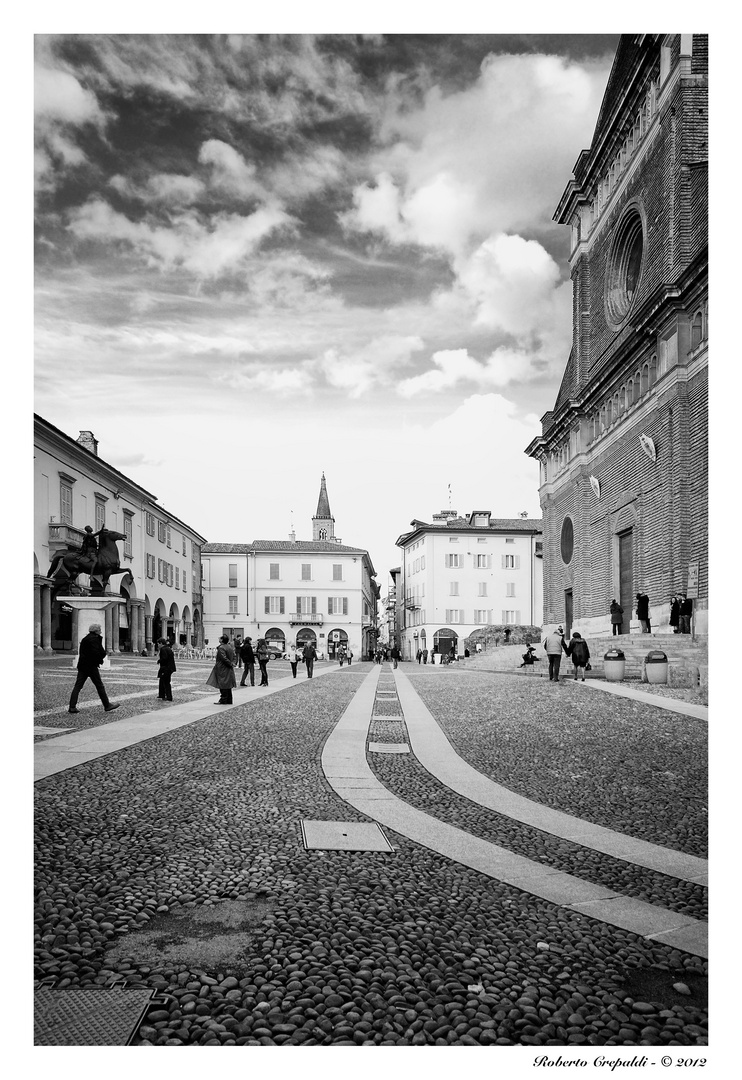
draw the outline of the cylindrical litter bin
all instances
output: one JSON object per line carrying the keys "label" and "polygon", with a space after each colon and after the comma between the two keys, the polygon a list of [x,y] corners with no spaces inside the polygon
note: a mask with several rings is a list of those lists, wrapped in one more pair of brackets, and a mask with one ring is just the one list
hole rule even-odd
{"label": "cylindrical litter bin", "polygon": [[657,650],[653,650],[648,653],[645,662],[645,666],[647,683],[654,684],[666,684],[668,679],[668,660],[667,656],[663,651]]}
{"label": "cylindrical litter bin", "polygon": [[607,681],[622,681],[625,674],[625,655],[621,649],[613,648],[608,650],[604,656],[604,674]]}

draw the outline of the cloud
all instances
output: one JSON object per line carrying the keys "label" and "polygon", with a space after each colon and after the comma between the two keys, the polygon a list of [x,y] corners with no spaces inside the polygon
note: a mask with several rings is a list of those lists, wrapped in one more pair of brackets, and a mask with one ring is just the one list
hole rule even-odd
{"label": "cloud", "polygon": [[246,371],[222,373],[217,378],[217,382],[226,383],[231,388],[238,391],[264,391],[270,393],[306,396],[313,392],[313,382],[311,374],[306,368],[270,368],[266,367]]}
{"label": "cloud", "polygon": [[434,353],[431,359],[433,367],[422,374],[406,379],[399,383],[397,390],[400,396],[410,398],[426,393],[438,393],[449,390],[462,383],[471,383],[482,388],[503,387],[512,382],[528,378],[531,370],[531,357],[525,352],[501,347],[494,351],[488,359],[481,363],[468,354],[467,349],[445,350]]}
{"label": "cloud", "polygon": [[346,391],[351,399],[356,399],[377,386],[387,386],[394,382],[398,369],[410,365],[413,354],[424,348],[422,339],[413,335],[403,336],[383,335],[371,340],[365,345],[354,350],[341,351],[335,348],[328,349],[315,364],[315,369],[333,387]]}
{"label": "cloud", "polygon": [[211,139],[203,143],[199,151],[198,159],[200,163],[212,166],[211,185],[232,194],[245,198],[255,197],[266,198],[268,193],[256,179],[256,169],[254,165],[245,161],[242,155],[231,146],[221,140]]}
{"label": "cloud", "polygon": [[91,123],[102,129],[105,123],[105,115],[92,92],[84,88],[74,75],[66,71],[37,65],[34,76],[34,106],[36,117],[49,121],[78,126]]}
{"label": "cloud", "polygon": [[207,223],[190,210],[175,216],[165,225],[142,221],[133,221],[97,197],[70,213],[68,228],[78,239],[108,242],[124,242],[148,263],[166,269],[181,267],[199,279],[215,278],[225,273],[239,270],[264,239],[277,231],[293,225],[290,216],[276,206],[264,206],[247,216],[224,213],[214,215]]}
{"label": "cloud", "polygon": [[155,173],[139,184],[131,178],[116,173],[108,182],[121,196],[144,203],[161,203],[168,206],[189,205],[202,198],[206,190],[204,182],[195,176],[170,173]]}

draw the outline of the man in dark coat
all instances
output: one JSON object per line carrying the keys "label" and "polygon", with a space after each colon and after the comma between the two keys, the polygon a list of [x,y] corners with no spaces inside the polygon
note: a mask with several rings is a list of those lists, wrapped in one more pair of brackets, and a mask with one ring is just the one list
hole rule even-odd
{"label": "man in dark coat", "polygon": [[313,664],[317,657],[316,649],[311,641],[307,641],[303,647],[302,656],[307,668],[307,677],[312,680],[313,674]]}
{"label": "man in dark coat", "polygon": [[175,672],[176,668],[175,660],[173,650],[169,643],[165,638],[161,638],[158,643],[160,647],[158,657],[159,668],[158,670],[159,684],[158,697],[163,700],[172,701],[171,675]]}
{"label": "man in dark coat", "polygon": [[678,597],[674,595],[671,599],[669,623],[673,628],[673,632],[676,634],[680,632],[679,628],[680,624],[680,601]]}
{"label": "man in dark coat", "polygon": [[680,595],[679,620],[679,632],[682,634],[691,634],[691,621],[693,606],[693,601],[684,595]]}
{"label": "man in dark coat", "polygon": [[244,686],[249,675],[251,687],[255,685],[255,656],[250,637],[246,637],[242,643],[240,649],[240,657],[244,665],[243,673],[240,686]]}
{"label": "man in dark coat", "polygon": [[220,642],[216,652],[216,662],[207,680],[207,684],[220,690],[220,700],[214,704],[233,704],[232,690],[236,685],[234,670],[236,658],[228,637],[224,635],[220,638]]}
{"label": "man in dark coat", "polygon": [[651,633],[651,625],[649,613],[649,599],[648,595],[640,592],[636,594],[637,603],[636,610],[636,614],[641,624],[642,629],[642,633]]}
{"label": "man in dark coat", "polygon": [[107,652],[102,643],[101,624],[90,624],[88,633],[80,642],[77,669],[78,673],[69,702],[68,712],[74,714],[80,712],[76,707],[79,694],[87,679],[91,680],[97,691],[106,712],[113,711],[120,707],[118,703],[112,705],[109,700],[98,670],[106,656]]}
{"label": "man in dark coat", "polygon": [[612,634],[615,636],[622,633],[623,619],[623,607],[614,599],[613,599],[610,606],[610,613],[612,628]]}

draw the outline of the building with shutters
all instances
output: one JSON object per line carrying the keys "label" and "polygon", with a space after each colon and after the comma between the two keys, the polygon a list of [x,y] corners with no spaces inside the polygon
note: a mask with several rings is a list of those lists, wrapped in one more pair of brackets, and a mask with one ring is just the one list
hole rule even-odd
{"label": "building with shutters", "polygon": [[[81,546],[86,524],[98,531],[103,525],[127,537],[117,544],[124,576],[119,587],[126,604],[111,608],[106,614],[105,640],[108,653],[153,651],[153,642],[165,636],[175,643],[202,644],[201,549],[206,539],[162,506],[154,496],[98,455],[98,441],[91,431],[82,431],[75,440],[40,417],[34,416],[34,647],[43,652],[64,651],[76,652],[78,644],[76,613],[65,609],[64,600],[54,599],[52,583],[47,574],[56,553]],[[88,588],[89,576],[81,573],[77,583]]]}
{"label": "building with shutters", "polygon": [[351,648],[356,658],[369,656],[376,643],[378,586],[368,551],[344,544],[334,535],[335,521],[330,510],[325,478],[323,473],[317,510],[312,520],[313,540],[297,540],[293,533],[288,540],[257,540],[245,544],[207,543],[202,552],[205,635],[213,645],[220,636],[264,638],[275,653],[284,653],[290,644],[314,643],[318,653],[333,659],[341,643]]}
{"label": "building with shutters", "polygon": [[398,623],[399,644],[403,659],[413,659],[419,650],[438,651],[441,655],[463,652],[462,640],[481,627],[500,625],[504,627],[541,625],[543,600],[541,543],[542,537],[541,521],[524,518],[494,519],[489,511],[474,511],[461,518],[455,510],[443,510],[427,523],[414,518],[411,531],[401,535],[396,542],[403,552],[402,566],[395,576],[396,594],[401,608]]}
{"label": "building with shutters", "polygon": [[542,417],[542,432],[525,451],[540,462],[540,492],[544,533],[545,627],[562,622],[588,636],[610,631],[609,605],[615,597],[624,609],[623,634],[641,630],[635,612],[637,592],[649,595],[653,629],[667,629],[671,597],[680,592],[693,596],[695,632],[707,633],[708,593],[708,403],[708,240],[707,177],[708,139],[708,38],[703,34],[624,35],[620,41],[590,148],[581,152],[554,218],[571,229],[570,265],[573,284],[573,344],[554,407]]}

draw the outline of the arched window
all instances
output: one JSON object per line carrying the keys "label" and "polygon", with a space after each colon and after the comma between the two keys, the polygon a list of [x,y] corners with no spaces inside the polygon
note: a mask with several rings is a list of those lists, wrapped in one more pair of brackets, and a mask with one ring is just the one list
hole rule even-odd
{"label": "arched window", "polygon": [[626,391],[625,387],[622,387],[619,393],[618,405],[619,415],[626,411]]}
{"label": "arched window", "polygon": [[641,376],[641,391],[643,395],[648,391],[649,387],[649,367],[647,363],[642,367]]}
{"label": "arched window", "polygon": [[649,386],[653,386],[657,379],[657,359],[656,355],[653,355],[650,362],[649,369]]}
{"label": "arched window", "polygon": [[608,400],[606,407],[606,424],[609,428],[613,421],[613,408],[612,401]]}
{"label": "arched window", "polygon": [[634,404],[634,382],[633,378],[628,380],[626,391],[626,407],[629,408]]}

